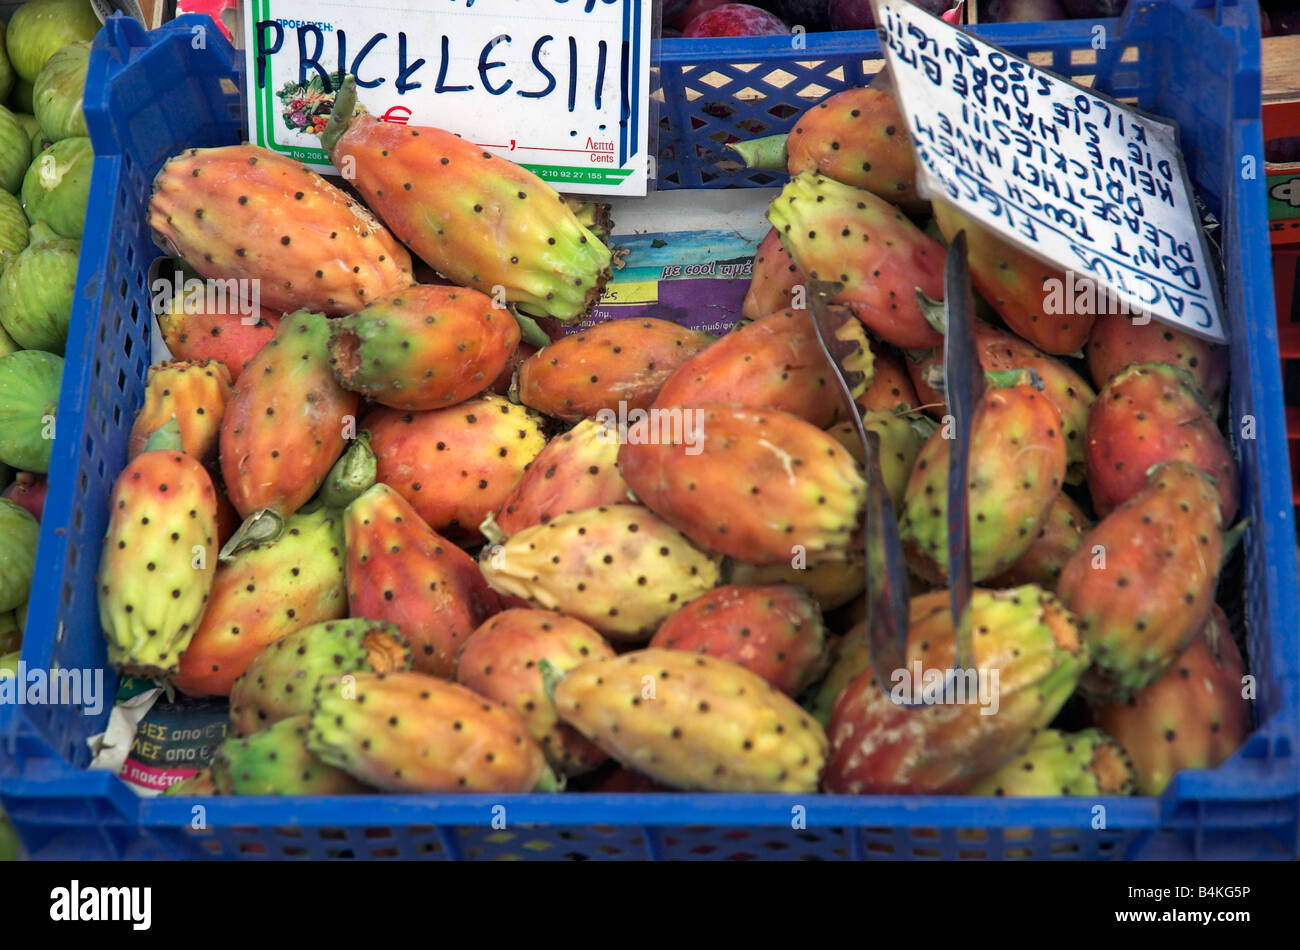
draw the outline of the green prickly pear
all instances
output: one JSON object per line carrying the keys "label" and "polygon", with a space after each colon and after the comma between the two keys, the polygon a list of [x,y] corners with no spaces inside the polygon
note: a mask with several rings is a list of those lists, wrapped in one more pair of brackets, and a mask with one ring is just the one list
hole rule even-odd
{"label": "green prickly pear", "polygon": [[456,670],[456,680],[480,695],[514,708],[527,725],[531,735],[539,742],[551,765],[563,775],[579,775],[590,771],[607,759],[604,753],[572,728],[559,721],[552,699],[547,695],[539,665],[543,659],[562,673],[590,660],[613,658],[615,652],[596,630],[575,619],[544,610],[509,609],[487,620],[462,646]]}
{"label": "green prickly pear", "polygon": [[[975,582],[997,575],[1018,561],[1033,543],[1060,492],[1065,473],[1066,450],[1060,413],[1046,396],[1032,388],[1020,385],[988,390],[975,408],[968,463],[971,573]],[[947,575],[948,469],[952,440],[943,426],[932,434],[918,456],[907,485],[898,531],[909,566],[917,575],[933,584],[944,583]]]}
{"label": "green prickly pear", "polygon": [[[928,423],[922,416],[894,411],[869,410],[862,413],[862,426],[868,432],[874,432],[878,437],[877,460],[888,491],[893,501],[896,512],[901,510],[908,481],[915,462],[926,440],[934,429],[933,423]],[[859,464],[865,466],[866,460],[864,451],[853,422],[845,420],[827,431],[852,454]]]}
{"label": "green prickly pear", "polygon": [[326,795],[367,793],[372,790],[345,772],[324,763],[308,750],[307,741],[310,713],[303,713],[280,721],[265,729],[242,738],[228,737],[215,751],[211,765],[211,778],[217,793],[223,795]]}
{"label": "green prickly pear", "polygon": [[108,644],[108,661],[116,670],[138,676],[165,679],[173,677],[204,616],[213,583],[217,539],[216,496],[210,476],[198,461],[180,451],[180,427],[173,422],[159,430],[146,446],[147,451],[132,460],[117,478],[110,500],[110,520],[104,539],[97,577],[99,620]]}
{"label": "green prickly pear", "polygon": [[1069,734],[1052,729],[1044,730],[1035,737],[1021,754],[968,789],[970,795],[1048,797],[1061,795],[1068,796],[1131,795],[1136,787],[1133,770],[1125,751],[1112,739],[1095,728]]}
{"label": "green prickly pear", "polygon": [[312,624],[269,644],[235,682],[230,692],[231,723],[236,736],[246,736],[293,716],[310,711],[316,684],[327,676],[358,672],[387,672],[410,669],[412,661],[409,644],[395,625],[361,617]]}
{"label": "green prickly pear", "polygon": [[357,674],[347,681],[328,679],[318,684],[307,746],[323,762],[342,769],[366,783],[391,792],[439,793],[462,792],[524,792],[532,790],[543,776],[547,761],[518,714],[457,684],[416,672]]}
{"label": "green prickly pear", "polygon": [[583,621],[614,641],[638,643],[648,639],[660,623],[684,604],[718,585],[720,559],[696,548],[685,536],[642,506],[629,504],[589,509],[555,517],[546,524],[530,527],[487,547],[480,553],[480,567],[488,583],[500,594],[522,598],[535,607],[557,611]]}
{"label": "green prickly pear", "polygon": [[918,289],[932,299],[942,299],[945,247],[916,228],[897,208],[869,192],[806,171],[794,177],[768,208],[768,219],[778,232],[794,263],[812,280],[837,281],[845,287],[832,301],[848,308],[877,339],[908,349],[923,349],[939,344],[942,338],[926,320],[915,297]]}
{"label": "green prickly pear", "polygon": [[995,588],[1008,588],[1034,583],[1048,590],[1055,590],[1062,570],[1070,558],[1081,546],[1084,538],[1093,525],[1087,515],[1068,495],[1061,493],[1053,504],[1035,539],[1023,555],[1006,571],[989,580],[987,586]]}
{"label": "green prickly pear", "polygon": [[1177,461],[1157,466],[1149,476],[1147,486],[1106,517],[1086,535],[1081,546],[1064,565],[1057,587],[1058,596],[1080,617],[1081,629],[1096,659],[1080,686],[1095,701],[1122,701],[1160,676],[1175,660],[1201,628],[1212,606],[1223,551],[1219,499],[1209,478],[1189,462]]}
{"label": "green prickly pear", "polygon": [[199,770],[188,777],[167,787],[161,794],[166,797],[205,796],[219,795],[210,766]]}
{"label": "green prickly pear", "polygon": [[854,533],[862,521],[866,495],[866,482],[854,458],[831,436],[800,418],[778,410],[754,409],[718,404],[683,407],[683,419],[692,421],[693,433],[683,424],[682,437],[669,440],[630,428],[618,459],[625,480],[640,502],[702,547],[756,564],[788,563],[800,552],[810,565],[829,560],[844,561],[854,559]]}
{"label": "green prickly pear", "polygon": [[290,517],[277,541],[253,543],[216,567],[208,607],[184,657],[174,684],[189,696],[228,696],[236,679],[243,674],[267,645],[306,626],[343,617],[347,613],[342,516],[337,510],[318,506]]}
{"label": "green prickly pear", "polygon": [[336,168],[351,169],[350,182],[400,239],[433,268],[453,282],[492,295],[501,287],[506,300],[531,314],[575,323],[599,298],[610,273],[611,253],[595,235],[580,223],[562,197],[536,175],[442,129],[391,124],[364,113],[356,115],[355,80],[348,75],[338,93],[332,115],[321,140]]}
{"label": "green prickly pear", "polygon": [[380,404],[399,409],[429,410],[448,407],[464,401],[487,388],[504,369],[520,340],[519,326],[504,307],[498,307],[489,296],[463,287],[416,285],[395,292],[372,303],[356,313],[332,321],[329,341],[330,361],[339,384]]}
{"label": "green prickly pear", "polygon": [[561,718],[629,768],[676,788],[726,792],[777,793],[814,793],[826,758],[827,738],[821,726],[787,696],[752,671],[726,659],[666,649],[646,649],[585,663],[568,672],[553,688],[554,701]]}

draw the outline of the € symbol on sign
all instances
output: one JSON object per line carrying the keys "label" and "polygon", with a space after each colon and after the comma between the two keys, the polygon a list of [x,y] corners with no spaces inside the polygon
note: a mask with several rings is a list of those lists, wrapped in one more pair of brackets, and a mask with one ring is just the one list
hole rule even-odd
{"label": "\u20ac symbol on sign", "polygon": [[396,124],[406,125],[409,120],[411,113],[409,108],[402,106],[393,106],[386,111],[381,117],[381,121]]}
{"label": "\u20ac symbol on sign", "polygon": [[509,145],[510,143],[510,151],[514,151],[516,148],[516,140],[511,139]]}

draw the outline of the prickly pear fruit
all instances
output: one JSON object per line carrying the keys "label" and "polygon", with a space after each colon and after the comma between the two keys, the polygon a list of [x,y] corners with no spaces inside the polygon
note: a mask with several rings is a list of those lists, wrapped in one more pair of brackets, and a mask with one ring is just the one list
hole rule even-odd
{"label": "prickly pear fruit", "polygon": [[649,444],[630,428],[627,443],[620,448],[619,463],[625,480],[641,502],[700,546],[757,564],[787,563],[800,552],[809,564],[852,559],[852,536],[861,522],[866,499],[866,483],[856,461],[834,438],[799,418],[781,411],[710,404],[691,408],[696,440]]}
{"label": "prickly pear fruit", "polygon": [[[844,415],[832,371],[818,345],[810,314],[805,310],[783,310],[732,330],[711,346],[687,360],[667,379],[652,405],[656,410],[716,401],[786,411],[823,429]],[[859,354],[846,360],[843,369],[861,372],[861,379],[852,391],[855,397],[862,393],[872,377],[872,355],[862,326],[844,308],[838,308],[842,322],[836,337],[858,343]]]}
{"label": "prickly pear fruit", "polygon": [[335,316],[358,311],[372,300],[411,284],[411,255],[367,209],[299,162],[252,144],[202,149],[192,148],[168,160],[155,178],[148,216],[157,242],[204,277],[226,281],[257,280],[263,306],[283,312],[306,310]]}
{"label": "prickly pear fruit", "polygon": [[941,336],[927,323],[915,296],[918,288],[932,299],[942,299],[945,248],[914,226],[898,209],[869,192],[805,172],[794,177],[768,207],[768,219],[781,234],[781,240],[799,269],[812,280],[837,281],[845,287],[832,301],[847,307],[874,335],[884,341],[908,349],[928,348],[941,342]]}
{"label": "prickly pear fruit", "polygon": [[25,603],[29,596],[40,529],[37,520],[25,509],[15,502],[7,499],[0,499],[0,610],[11,611]]}
{"label": "prickly pear fruit", "polygon": [[246,363],[271,340],[281,318],[279,314],[266,308],[261,308],[256,321],[246,324],[240,315],[221,312],[207,312],[205,306],[186,307],[183,295],[178,295],[169,307],[157,312],[158,326],[168,349],[178,361],[201,362],[211,359],[222,363],[227,367],[232,385],[237,381]]}
{"label": "prickly pear fruit", "polygon": [[379,482],[348,506],[344,514],[347,555],[348,610],[353,617],[369,617],[395,624],[409,642],[416,670],[448,678],[454,676],[456,656],[461,644],[487,617],[501,608],[498,600],[485,581],[475,560],[427,526],[408,502],[389,486]]}
{"label": "prickly pear fruit", "polygon": [[501,594],[525,599],[530,605],[561,612],[589,624],[613,641],[643,643],[667,617],[691,600],[718,585],[719,559],[694,547],[686,537],[639,504],[592,508],[555,517],[545,524],[526,528],[505,540],[484,548],[480,555],[480,567],[490,586]]}
{"label": "prickly pear fruit", "polygon": [[928,203],[917,194],[915,157],[903,118],[890,92],[878,86],[849,89],[832,95],[800,116],[788,136],[773,136],[729,146],[740,154],[748,167],[788,170],[791,175],[809,171],[869,191],[890,202],[913,211],[924,210]]}
{"label": "prickly pear fruit", "polygon": [[715,342],[711,336],[667,321],[650,318],[630,318],[604,322],[576,334],[565,337],[537,352],[518,368],[518,399],[525,405],[566,422],[576,422],[605,410],[617,416],[621,405],[626,413],[636,409],[649,410],[665,381],[686,361]]}
{"label": "prickly pear fruit", "polygon": [[563,673],[589,660],[610,659],[616,654],[606,641],[591,627],[570,617],[543,610],[511,609],[492,617],[470,636],[461,649],[455,679],[476,693],[513,708],[525,722],[532,737],[539,743],[552,767],[564,775],[578,775],[592,770],[606,760],[606,754],[569,726],[560,722],[551,698],[547,694],[538,664],[543,659]]}
{"label": "prickly pear fruit", "polygon": [[886,411],[893,412],[918,409],[921,403],[904,363],[891,349],[872,340],[871,345],[873,356],[873,378],[867,389],[854,400],[865,411]]}
{"label": "prickly pear fruit", "polygon": [[789,585],[746,586],[724,585],[697,598],[663,622],[651,640],[648,647],[695,652],[730,660],[757,674],[788,695],[797,695],[826,670],[827,640],[817,601],[805,590]]}
{"label": "prickly pear fruit", "polygon": [[455,283],[492,295],[501,287],[506,299],[532,315],[554,317],[566,323],[578,320],[602,294],[612,260],[608,248],[577,219],[562,197],[534,174],[442,129],[391,124],[364,113],[354,116],[355,86],[349,75],[340,90],[322,142],[336,168],[350,167],[356,172],[351,181],[366,202],[419,257]]}
{"label": "prickly pear fruit", "polygon": [[[805,698],[803,705],[824,727],[829,725],[834,704],[845,687],[864,670],[870,666],[870,651],[866,633],[867,628],[864,620],[860,620],[839,638],[831,643],[830,662],[826,675]],[[937,611],[942,605],[936,599],[932,609]]]}
{"label": "prickly pear fruit", "polygon": [[214,753],[211,768],[212,781],[219,795],[309,795],[362,794],[373,790],[342,770],[324,763],[308,750],[307,743],[311,714],[304,713],[284,719],[265,729],[243,738],[227,737]]}
{"label": "prickly pear fruit", "polygon": [[[1032,368],[1043,382],[1043,393],[1056,407],[1061,415],[1067,450],[1067,481],[1082,482],[1085,434],[1089,409],[1097,395],[1084,378],[1064,362],[1050,356],[1017,337],[978,320],[975,324],[976,347],[982,367],[989,372]],[[927,376],[932,366],[942,364],[942,349],[936,349],[919,360],[908,360],[908,369],[920,400],[931,407],[928,411],[937,419],[948,413],[945,397],[928,384]]]}
{"label": "prickly pear fruit", "polygon": [[731,583],[749,586],[776,584],[790,584],[802,587],[811,593],[823,612],[842,606],[860,595],[865,587],[865,559],[861,555],[855,560],[839,562],[829,561],[810,566],[796,566],[794,558],[784,564],[758,565],[732,560],[727,563],[727,573]]}
{"label": "prickly pear fruit", "polygon": [[108,641],[108,660],[116,670],[144,677],[171,678],[200,627],[214,582],[213,570],[216,563],[216,499],[211,477],[198,461],[175,448],[158,447],[179,442],[179,428],[170,424],[157,434],[151,448],[129,463],[116,480],[110,502],[110,521],[103,544],[97,580],[100,625]]}
{"label": "prickly pear fruit", "polygon": [[443,793],[458,792],[525,792],[534,789],[544,772],[546,758],[515,711],[486,699],[460,685],[417,672],[357,674],[350,681],[324,680],[317,689],[307,746],[323,762],[345,770],[366,783],[391,792]]}
{"label": "prickly pear fruit", "polygon": [[278,540],[251,544],[217,567],[206,612],[181,662],[175,685],[188,696],[228,696],[236,679],[245,672],[264,647],[310,624],[343,618],[347,612],[341,512],[321,507],[289,517]]}
{"label": "prickly pear fruit", "polygon": [[1238,476],[1236,460],[1189,376],[1168,364],[1143,364],[1125,369],[1106,383],[1089,413],[1085,443],[1085,459],[1088,486],[1096,512],[1102,517],[1146,486],[1148,470],[1155,465],[1174,459],[1189,461],[1215,480],[1220,502],[1223,526],[1230,524],[1238,508]]}
{"label": "prickly pear fruit", "polygon": [[161,794],[166,797],[199,797],[214,796],[219,794],[209,766],[198,771],[186,778],[167,787]]}
{"label": "prickly pear fruit", "polygon": [[806,793],[815,791],[825,761],[827,742],[824,730],[792,700],[756,674],[729,660],[667,649],[644,649],[610,659],[587,662],[566,674],[554,688],[554,701],[561,718],[626,766],[676,788],[726,792]]}
{"label": "prickly pear fruit", "polygon": [[[970,605],[975,668],[948,676],[954,657],[954,636],[947,591],[935,591],[912,599],[905,669],[895,673],[890,696],[883,694],[870,667],[857,675],[841,692],[834,705],[830,726],[831,754],[824,781],[826,791],[842,794],[930,794],[961,793],[1021,752],[1037,732],[1047,726],[1075,688],[1079,674],[1088,665],[1088,653],[1071,614],[1053,596],[1032,585],[1005,591],[975,590]],[[898,705],[893,698],[926,703],[921,706]]]}
{"label": "prickly pear fruit", "polygon": [[195,363],[181,361],[150,366],[146,382],[144,404],[136,416],[128,441],[128,459],[133,459],[142,453],[151,435],[174,417],[180,428],[181,449],[189,456],[213,468],[217,461],[220,427],[232,390],[229,371],[224,364],[214,361]]}
{"label": "prickly pear fruit", "polygon": [[967,231],[969,253],[968,260],[973,286],[1015,333],[1046,353],[1057,355],[1071,354],[1081,350],[1090,333],[1094,318],[1092,314],[1059,313],[1047,314],[1045,310],[1051,279],[1064,286],[1068,280],[1065,273],[1044,263],[1006,242],[947,202],[936,198],[932,203],[935,220],[947,241],[951,241],[959,231]]}
{"label": "prickly pear fruit", "polygon": [[1160,796],[1177,770],[1215,768],[1240,748],[1250,728],[1250,702],[1243,697],[1244,664],[1222,611],[1216,605],[1201,632],[1165,673],[1122,704],[1093,706],[1094,722],[1126,750],[1135,768],[1139,793]]}
{"label": "prickly pear fruit", "polygon": [[1081,628],[1095,657],[1094,665],[1080,685],[1096,701],[1122,701],[1160,676],[1202,627],[1213,602],[1222,553],[1221,526],[1218,499],[1210,480],[1190,463],[1176,460],[1154,468],[1145,487],[1104,518],[1087,536],[1063,569],[1057,587],[1058,596],[1079,615]]}
{"label": "prickly pear fruit", "polygon": [[1084,795],[1131,795],[1135,787],[1133,769],[1123,749],[1112,739],[1096,729],[1086,729],[1073,735],[1048,728],[1038,734],[1021,754],[971,787],[969,795],[1042,797]]}
{"label": "prickly pear fruit", "polygon": [[[1043,394],[1024,385],[987,391],[975,409],[968,467],[971,571],[974,582],[997,575],[1018,561],[1033,543],[1061,489],[1065,471],[1066,452],[1059,411]],[[924,580],[942,584],[947,577],[948,461],[952,443],[942,427],[933,433],[919,454],[907,486],[898,530],[910,568]]]}
{"label": "prickly pear fruit", "polygon": [[561,197],[579,222],[603,242],[607,242],[612,233],[614,222],[612,216],[612,208],[609,202],[578,196],[566,195]]}
{"label": "prickly pear fruit", "polygon": [[361,617],[328,621],[307,626],[272,643],[259,653],[247,670],[235,681],[230,693],[231,724],[236,736],[246,736],[286,719],[311,710],[314,690],[318,682],[328,676],[360,672],[388,672],[411,669],[412,658],[408,642],[393,624]]}
{"label": "prickly pear fruit", "polygon": [[547,445],[538,415],[495,394],[487,394],[450,408],[420,412],[379,409],[367,416],[362,427],[371,431],[371,446],[378,460],[377,479],[399,492],[434,530],[452,539],[479,540],[478,527],[488,514],[499,510],[533,459]]}
{"label": "prickly pear fruit", "polygon": [[[896,511],[900,511],[904,500],[906,487],[915,462],[928,436],[921,433],[932,431],[932,425],[921,424],[911,416],[893,411],[867,411],[862,414],[862,423],[865,430],[879,436],[877,458],[882,475]],[[827,431],[854,456],[860,465],[866,465],[865,453],[853,422],[845,420]]]}
{"label": "prickly pear fruit", "polygon": [[[751,282],[742,304],[742,316],[747,320],[757,320],[770,314],[797,306],[793,296],[796,287],[806,286],[807,279],[782,245],[778,231],[772,227],[759,245],[751,266]],[[806,309],[806,301],[798,309]]]}
{"label": "prickly pear fruit", "polygon": [[617,466],[619,443],[616,429],[594,419],[587,419],[552,440],[528,465],[522,477],[507,496],[495,518],[499,530],[509,535],[536,524],[545,524],[557,515],[607,505],[629,503],[628,488]]}
{"label": "prickly pear fruit", "polygon": [[427,410],[455,405],[488,388],[507,363],[521,336],[518,325],[505,308],[497,309],[489,296],[466,288],[417,284],[383,297],[358,312],[332,322],[329,344],[331,365],[340,384],[383,405],[401,409]]}
{"label": "prickly pear fruit", "polygon": [[587,791],[594,793],[641,794],[647,793],[670,792],[672,789],[638,772],[619,766],[590,786]]}
{"label": "prickly pear fruit", "polygon": [[1130,366],[1147,363],[1167,363],[1188,373],[1204,401],[1216,417],[1222,404],[1228,370],[1227,349],[1150,319],[1140,322],[1127,315],[1105,314],[1097,316],[1085,350],[1089,372],[1097,386],[1104,386],[1110,379]]}
{"label": "prickly pear fruit", "polygon": [[1055,500],[1034,540],[1024,554],[1006,571],[989,580],[987,586],[995,588],[1008,588],[1034,583],[1048,590],[1054,590],[1065,565],[1082,544],[1084,538],[1094,525],[1087,515],[1068,495],[1061,493]]}
{"label": "prickly pear fruit", "polygon": [[249,362],[235,387],[223,418],[220,437],[221,468],[229,499],[243,518],[266,509],[281,520],[290,516],[315,494],[344,449],[347,430],[354,428],[359,398],[339,386],[329,369],[327,344],[331,323],[321,315],[303,311],[285,316],[270,343]]}

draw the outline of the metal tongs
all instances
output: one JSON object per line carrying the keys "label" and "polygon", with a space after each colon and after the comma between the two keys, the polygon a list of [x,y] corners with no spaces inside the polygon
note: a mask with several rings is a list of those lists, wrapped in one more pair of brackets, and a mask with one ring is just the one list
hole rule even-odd
{"label": "metal tongs", "polygon": [[[871,662],[877,685],[893,701],[891,686],[906,669],[906,646],[909,623],[908,582],[893,504],[879,467],[879,437],[865,430],[852,391],[852,383],[861,381],[861,373],[843,368],[859,347],[836,336],[847,314],[831,304],[843,287],[837,283],[810,280],[808,288],[814,333],[833,373],[841,403],[864,449],[867,491],[864,532],[866,623]],[[953,436],[948,475],[948,571],[950,605],[957,635],[953,669],[961,670],[973,663],[970,623],[971,580],[967,474],[973,414],[984,392],[984,374],[975,346],[970,276],[968,271],[965,232],[960,232],[947,250],[945,273],[945,302],[946,322],[944,380]]]}

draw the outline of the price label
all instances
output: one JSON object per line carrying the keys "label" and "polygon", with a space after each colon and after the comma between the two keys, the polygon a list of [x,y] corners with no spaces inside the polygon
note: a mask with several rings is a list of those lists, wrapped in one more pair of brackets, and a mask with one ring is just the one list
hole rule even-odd
{"label": "price label", "polygon": [[245,0],[244,31],[251,141],[327,173],[334,171],[319,141],[344,72],[355,75],[359,102],[383,121],[445,128],[525,167],[564,192],[635,196],[647,192],[651,0],[408,0],[391,3],[361,3],[330,0]]}
{"label": "price label", "polygon": [[1177,128],[1061,78],[899,0],[874,0],[878,30],[917,152],[920,186],[932,195],[943,196],[1010,243],[1064,271],[1094,291],[1092,299],[1112,312],[1144,314],[1219,343],[1225,341],[1219,290],[1179,150]]}

